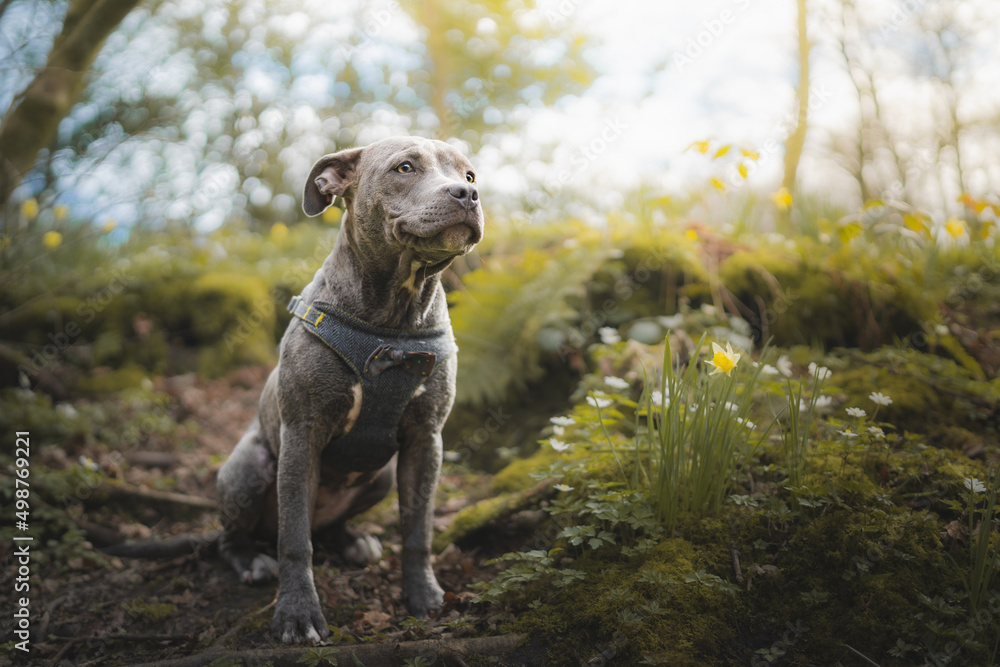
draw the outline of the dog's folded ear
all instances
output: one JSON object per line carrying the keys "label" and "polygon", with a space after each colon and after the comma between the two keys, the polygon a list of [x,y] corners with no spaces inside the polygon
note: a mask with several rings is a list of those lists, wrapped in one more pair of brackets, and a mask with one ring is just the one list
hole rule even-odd
{"label": "dog's folded ear", "polygon": [[334,196],[348,197],[348,191],[355,185],[357,178],[357,168],[363,148],[353,148],[326,155],[318,160],[312,168],[304,186],[303,209],[308,216],[317,216],[332,204]]}

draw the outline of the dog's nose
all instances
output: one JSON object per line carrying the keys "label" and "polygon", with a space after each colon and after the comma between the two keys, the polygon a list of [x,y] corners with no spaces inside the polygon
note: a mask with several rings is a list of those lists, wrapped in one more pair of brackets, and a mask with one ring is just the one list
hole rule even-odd
{"label": "dog's nose", "polygon": [[460,201],[468,208],[473,208],[478,201],[479,197],[477,188],[474,185],[457,183],[450,185],[447,189],[449,194]]}

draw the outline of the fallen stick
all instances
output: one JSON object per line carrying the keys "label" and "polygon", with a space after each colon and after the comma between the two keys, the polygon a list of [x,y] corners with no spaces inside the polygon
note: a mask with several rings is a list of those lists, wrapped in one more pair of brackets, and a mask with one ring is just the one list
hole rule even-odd
{"label": "fallen stick", "polygon": [[108,499],[122,499],[132,501],[169,503],[199,509],[217,509],[217,503],[213,500],[198,496],[193,496],[116,483],[114,484],[104,484],[95,491],[94,497],[102,496]]}
{"label": "fallen stick", "polygon": [[739,552],[736,548],[735,542],[730,542],[730,549],[733,561],[736,581],[741,584],[744,583],[744,578],[742,574],[739,556],[740,556]]}
{"label": "fallen stick", "polygon": [[408,642],[309,648],[301,647],[228,651],[215,649],[187,657],[142,664],[136,667],[202,667],[216,660],[231,660],[241,664],[261,664],[268,661],[275,666],[301,667],[303,657],[316,655],[321,650],[324,657],[336,659],[341,665],[353,665],[359,662],[366,667],[396,667],[404,659],[419,656],[444,660],[459,661],[463,657],[476,654],[494,656],[507,655],[515,650],[526,635],[505,635],[499,636],[456,639],[424,640]]}

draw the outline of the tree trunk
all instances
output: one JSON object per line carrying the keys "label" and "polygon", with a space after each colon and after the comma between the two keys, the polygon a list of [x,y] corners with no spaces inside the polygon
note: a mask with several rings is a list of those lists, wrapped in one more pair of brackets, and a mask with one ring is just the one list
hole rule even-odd
{"label": "tree trunk", "polygon": [[46,63],[23,92],[17,96],[0,124],[0,210],[6,205],[13,191],[35,164],[39,152],[50,144],[56,133],[59,123],[71,110],[84,86],[86,75],[107,37],[141,0],[71,0],[61,32],[55,39]]}
{"label": "tree trunk", "polygon": [[789,193],[793,193],[795,189],[797,169],[802,152],[808,124],[809,86],[809,58],[811,45],[808,40],[806,21],[807,17],[806,0],[797,0],[798,47],[799,75],[797,90],[797,113],[794,129],[786,141],[786,146],[784,166],[783,186]]}

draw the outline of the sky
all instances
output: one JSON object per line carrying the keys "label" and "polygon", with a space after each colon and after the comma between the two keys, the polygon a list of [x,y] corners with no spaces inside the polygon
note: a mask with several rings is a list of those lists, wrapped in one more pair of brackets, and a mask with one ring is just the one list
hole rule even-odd
{"label": "sky", "polygon": [[[526,142],[561,139],[562,149],[556,152],[554,171],[579,188],[608,191],[606,205],[615,206],[617,193],[641,183],[675,192],[720,172],[705,156],[685,149],[697,140],[748,148],[761,155],[760,168],[750,175],[746,186],[770,192],[780,185],[784,143],[795,107],[794,98],[798,72],[794,0],[705,0],[695,3],[618,0],[606,3],[586,0],[554,0],[541,3],[547,18],[555,26],[565,19],[585,28],[604,43],[590,55],[603,74],[585,95],[539,113],[528,123]],[[852,133],[858,116],[858,100],[840,56],[831,43],[823,0],[810,0],[809,34],[814,47],[811,57],[810,131],[800,169],[800,182],[806,190],[840,192],[851,190],[850,178],[826,156],[820,146],[831,136]],[[997,113],[1000,104],[1000,40],[1000,14],[994,1],[964,0],[969,7],[992,8],[992,21],[979,25],[974,61],[980,64],[963,93],[962,113],[971,118]],[[882,61],[881,90],[893,128],[932,134],[936,129],[928,119],[935,93],[912,82],[911,63],[901,58]],[[908,7],[920,8],[926,0],[868,0],[862,4],[867,19],[877,28],[872,37],[906,53],[908,35],[917,29],[915,15]],[[524,187],[512,169],[500,174],[502,189]],[[985,145],[980,151],[969,147],[978,164],[995,165]],[[732,164],[722,180],[738,184]],[[990,181],[1000,184],[1000,173],[993,166]]]}

